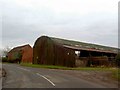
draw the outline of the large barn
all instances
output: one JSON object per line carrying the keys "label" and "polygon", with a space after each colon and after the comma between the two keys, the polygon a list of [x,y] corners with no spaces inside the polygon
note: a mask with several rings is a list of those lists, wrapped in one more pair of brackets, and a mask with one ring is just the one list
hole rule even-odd
{"label": "large barn", "polygon": [[11,52],[8,52],[7,57],[8,57],[8,61],[11,62],[19,62],[28,63],[32,63],[33,55],[33,48],[28,44],[26,45],[16,47],[9,51]]}
{"label": "large barn", "polygon": [[89,66],[94,65],[92,66],[101,65],[109,65],[113,66],[114,60],[115,62],[115,57],[117,54],[117,48],[103,46],[94,44],[86,43],[75,41],[68,40],[56,38],[45,36],[40,36],[36,41],[33,48],[33,64],[38,64],[53,65],[57,65],[70,67],[83,66]]}

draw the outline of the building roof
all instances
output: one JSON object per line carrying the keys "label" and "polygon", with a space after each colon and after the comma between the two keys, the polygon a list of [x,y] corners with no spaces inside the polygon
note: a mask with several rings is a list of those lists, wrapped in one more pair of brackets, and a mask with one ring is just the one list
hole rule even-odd
{"label": "building roof", "polygon": [[28,44],[24,45],[16,47],[15,47],[11,50],[9,51],[12,52],[21,50],[25,47],[32,47]]}
{"label": "building roof", "polygon": [[118,48],[111,47],[105,46],[95,44],[80,42],[78,41],[68,40],[57,38],[50,37],[52,40],[62,45],[67,48],[70,48],[76,50],[80,50],[93,51],[100,52],[113,53],[118,53]]}

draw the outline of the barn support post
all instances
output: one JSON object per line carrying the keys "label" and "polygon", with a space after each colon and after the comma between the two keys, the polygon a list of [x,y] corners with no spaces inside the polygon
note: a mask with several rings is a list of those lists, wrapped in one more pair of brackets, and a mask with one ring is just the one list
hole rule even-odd
{"label": "barn support post", "polygon": [[88,59],[88,65],[86,66],[90,67],[92,63],[92,59],[91,61],[92,57],[91,52],[89,52]]}

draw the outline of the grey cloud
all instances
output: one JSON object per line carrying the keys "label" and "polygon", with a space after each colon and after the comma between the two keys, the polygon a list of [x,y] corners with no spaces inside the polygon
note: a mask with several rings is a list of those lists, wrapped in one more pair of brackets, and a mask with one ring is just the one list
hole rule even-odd
{"label": "grey cloud", "polygon": [[81,15],[76,12],[72,13],[64,13],[56,14],[52,9],[47,7],[37,8],[31,7],[33,8],[23,7],[19,6],[13,3],[9,3],[11,4],[5,2],[4,6],[3,7],[3,15],[2,26],[3,31],[2,35],[3,39],[3,44],[4,46],[9,45],[12,47],[13,47],[20,44],[29,43],[32,45],[33,45],[35,41],[39,36],[44,35],[52,36],[57,37],[75,40],[89,42],[102,44],[112,46],[117,46],[117,28],[117,13],[109,12],[94,12],[85,15]]}

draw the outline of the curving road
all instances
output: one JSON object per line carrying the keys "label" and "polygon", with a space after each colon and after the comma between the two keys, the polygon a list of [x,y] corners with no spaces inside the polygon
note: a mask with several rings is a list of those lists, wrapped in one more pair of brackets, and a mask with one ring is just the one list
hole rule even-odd
{"label": "curving road", "polygon": [[52,69],[48,69],[34,68],[21,66],[17,64],[3,64],[3,68],[5,69],[7,73],[7,77],[3,79],[3,88],[107,88],[103,86],[95,83],[89,82],[77,77],[75,77],[66,73],[63,72],[67,72],[67,70],[65,71]]}

